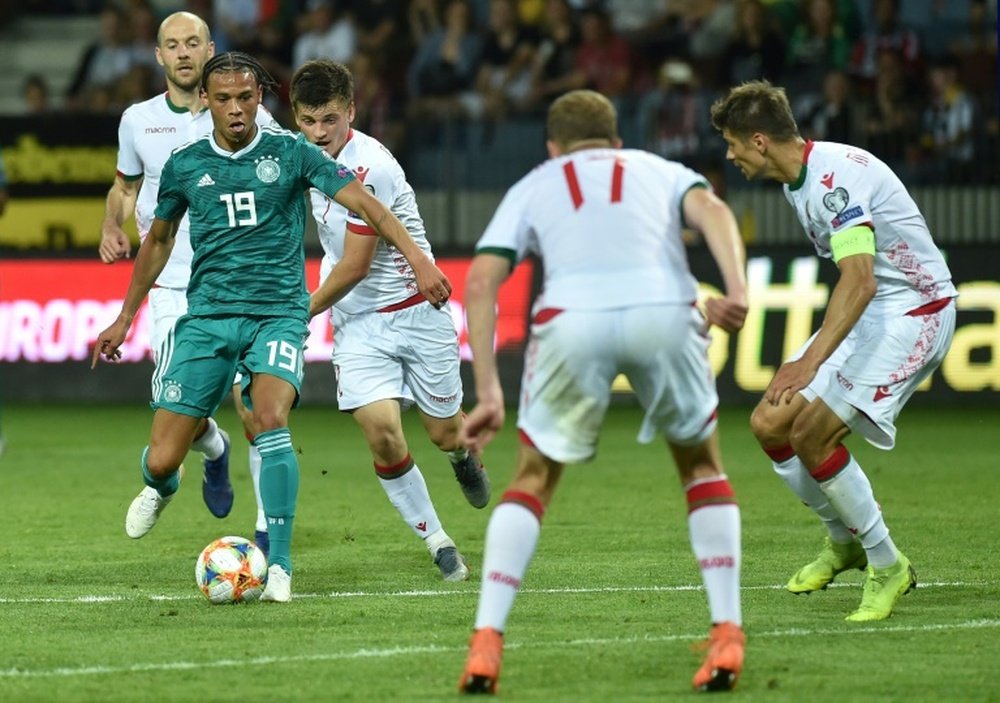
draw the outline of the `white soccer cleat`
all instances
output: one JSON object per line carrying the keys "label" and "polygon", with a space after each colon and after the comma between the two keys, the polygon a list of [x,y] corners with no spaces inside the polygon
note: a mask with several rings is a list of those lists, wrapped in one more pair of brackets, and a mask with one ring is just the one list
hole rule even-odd
{"label": "white soccer cleat", "polygon": [[260,601],[277,602],[289,602],[292,596],[291,591],[291,576],[279,564],[272,564],[268,569],[267,583],[263,592],[260,597]]}
{"label": "white soccer cleat", "polygon": [[160,515],[173,496],[162,497],[155,488],[146,486],[131,503],[128,509],[125,522],[125,531],[130,538],[137,539],[142,537],[148,533],[156,523]]}

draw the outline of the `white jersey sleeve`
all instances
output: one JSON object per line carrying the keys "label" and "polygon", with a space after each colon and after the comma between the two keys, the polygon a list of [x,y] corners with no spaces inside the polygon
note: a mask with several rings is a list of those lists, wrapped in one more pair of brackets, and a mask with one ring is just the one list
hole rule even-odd
{"label": "white jersey sleeve", "polygon": [[928,303],[957,295],[949,270],[917,206],[903,184],[887,165],[870,153],[851,146],[828,142],[807,142],[803,173],[798,182],[785,186],[784,191],[819,256],[832,259],[832,238],[853,227],[864,226],[873,230],[875,238],[874,274],[877,282],[876,294],[869,306],[869,314],[902,314]]}
{"label": "white jersey sleeve", "polygon": [[116,167],[118,174],[127,180],[133,180],[144,175],[144,167],[135,147],[133,116],[136,110],[136,106],[130,106],[123,113],[118,130],[118,142],[119,146]]}
{"label": "white jersey sleeve", "polygon": [[645,151],[630,149],[588,149],[546,161],[509,189],[477,245],[477,252],[506,253],[517,261],[534,252],[542,259],[545,279],[536,308],[601,309],[663,303],[694,303],[697,297],[696,283],[689,270],[682,237],[681,201],[691,187],[707,187],[707,181],[696,172]]}
{"label": "white jersey sleeve", "polygon": [[[413,190],[407,181],[403,169],[389,151],[377,139],[353,129],[351,136],[337,157],[337,161],[352,169],[358,180],[400,220],[418,246],[433,259]],[[377,310],[396,304],[419,293],[415,275],[406,259],[394,246],[379,238],[368,275],[333,307],[336,314],[355,314]],[[312,209],[325,255],[321,269],[321,282],[343,255],[346,232],[362,236],[377,236],[376,232],[357,215],[314,190],[311,194]]]}

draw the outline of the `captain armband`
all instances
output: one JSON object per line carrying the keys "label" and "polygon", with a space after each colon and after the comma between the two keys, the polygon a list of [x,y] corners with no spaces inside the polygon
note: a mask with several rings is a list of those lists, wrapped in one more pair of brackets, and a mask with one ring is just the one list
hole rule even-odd
{"label": "captain armband", "polygon": [[863,226],[855,226],[838,233],[831,238],[830,243],[834,262],[838,263],[843,258],[857,254],[868,254],[874,256],[876,252],[874,233],[870,228]]}

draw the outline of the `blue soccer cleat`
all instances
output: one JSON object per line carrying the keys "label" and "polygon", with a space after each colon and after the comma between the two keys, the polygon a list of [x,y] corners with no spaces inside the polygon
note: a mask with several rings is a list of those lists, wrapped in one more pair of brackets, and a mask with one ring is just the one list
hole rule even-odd
{"label": "blue soccer cleat", "polygon": [[204,459],[203,500],[210,511],[215,517],[224,518],[230,513],[234,500],[234,495],[229,476],[229,465],[230,443],[229,436],[225,431],[220,429],[224,443],[224,450],[221,456],[214,460]]}

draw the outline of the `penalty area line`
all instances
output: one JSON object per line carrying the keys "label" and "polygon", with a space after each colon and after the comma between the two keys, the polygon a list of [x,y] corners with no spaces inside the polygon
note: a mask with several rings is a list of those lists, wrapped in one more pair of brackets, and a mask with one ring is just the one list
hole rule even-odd
{"label": "penalty area line", "polygon": [[[183,661],[136,664],[125,666],[98,665],[44,669],[11,668],[0,671],[0,679],[26,679],[59,678],[171,671],[185,671],[268,665],[372,659],[381,659],[419,654],[461,653],[467,650],[464,644],[460,646],[429,645],[406,647],[376,648],[364,648],[351,651],[284,656],[253,657],[197,662]],[[806,637],[871,634],[926,633],[995,628],[1000,628],[1000,619],[980,619],[957,623],[916,625],[827,628],[800,628],[778,629],[750,633],[752,639]],[[703,632],[695,634],[653,635],[611,638],[586,638],[567,640],[520,642],[515,640],[507,643],[504,648],[508,650],[562,649],[574,647],[602,647],[683,641],[700,641],[706,636]]]}

